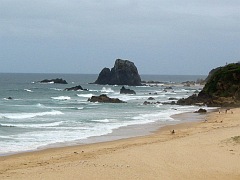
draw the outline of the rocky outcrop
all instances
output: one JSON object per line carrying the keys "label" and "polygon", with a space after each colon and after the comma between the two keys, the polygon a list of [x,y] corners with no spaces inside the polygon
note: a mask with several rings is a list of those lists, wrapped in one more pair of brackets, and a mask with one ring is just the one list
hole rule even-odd
{"label": "rocky outcrop", "polygon": [[194,112],[195,113],[207,113],[207,110],[205,109],[200,108],[200,109]]}
{"label": "rocky outcrop", "polygon": [[206,99],[198,97],[197,94],[192,94],[194,95],[187,97],[189,98],[183,98],[178,100],[177,103],[179,105],[203,105],[207,103],[208,99],[207,97]]}
{"label": "rocky outcrop", "polygon": [[120,90],[120,94],[136,94],[136,92],[134,90],[128,89],[123,86]]}
{"label": "rocky outcrop", "polygon": [[97,80],[96,79],[95,84],[100,84],[105,85],[107,84],[112,85],[123,85],[136,86],[140,86],[141,84],[141,79],[137,69],[133,62],[127,60],[117,59],[114,66],[111,70],[108,68],[104,68],[100,73]]}
{"label": "rocky outcrop", "polygon": [[213,70],[209,73],[210,75],[202,91],[197,95],[195,94],[185,99],[180,99],[177,103],[177,104],[182,105],[205,104],[209,106],[240,106],[240,63],[232,63],[234,64],[225,65],[227,66],[217,68]]}
{"label": "rocky outcrop", "polygon": [[176,102],[175,101],[167,102],[158,102],[160,101],[154,102],[144,101],[143,105],[150,105],[154,104],[154,105],[158,104],[167,105],[176,105]]}
{"label": "rocky outcrop", "polygon": [[99,96],[92,96],[92,97],[88,99],[88,101],[93,102],[108,103],[124,103],[124,101],[122,101],[117,98],[109,98],[107,95],[103,94]]}
{"label": "rocky outcrop", "polygon": [[65,91],[77,91],[81,90],[88,91],[88,89],[84,89],[79,85],[74,87],[68,88],[66,88]]}
{"label": "rocky outcrop", "polygon": [[55,79],[50,79],[52,80],[45,79],[39,82],[42,83],[50,83],[63,84],[68,84],[67,81],[62,79],[57,78]]}

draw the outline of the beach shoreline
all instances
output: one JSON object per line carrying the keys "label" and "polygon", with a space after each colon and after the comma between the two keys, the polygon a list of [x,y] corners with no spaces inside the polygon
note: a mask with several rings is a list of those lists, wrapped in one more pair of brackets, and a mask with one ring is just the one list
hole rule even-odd
{"label": "beach shoreline", "polygon": [[[200,121],[188,122],[175,125],[166,126],[149,135],[105,142],[74,146],[47,149],[39,151],[29,152],[0,157],[1,166],[0,169],[0,178],[5,179],[43,179],[64,179],[67,177],[72,177],[69,179],[114,179],[112,178],[121,179],[158,179],[161,177],[164,179],[192,179],[191,176],[195,179],[213,178],[222,179],[236,179],[240,177],[240,173],[236,170],[240,168],[239,162],[240,158],[239,143],[235,144],[231,142],[231,138],[240,136],[239,132],[240,128],[240,123],[238,120],[240,109],[232,109],[232,113],[225,114],[224,109],[220,114],[217,112],[212,112],[207,115],[206,119]],[[184,118],[184,114],[181,114],[180,118]],[[174,129],[174,133],[170,132]],[[228,164],[226,161],[232,162]],[[191,168],[194,172],[190,172]]]}
{"label": "beach shoreline", "polygon": [[[153,134],[159,131],[161,131],[162,128],[167,129],[165,128],[169,128],[173,125],[176,125],[191,122],[200,121],[205,119],[206,115],[207,114],[203,113],[183,112],[177,113],[177,111],[176,110],[176,114],[174,114],[169,117],[173,119],[172,121],[157,121],[149,123],[143,124],[138,124],[125,126],[115,129],[110,133],[99,136],[94,136],[84,139],[79,139],[79,140],[50,144],[43,146],[38,147],[37,149],[6,153],[2,154],[0,154],[0,157],[10,156],[15,155],[41,151],[51,149],[70,147],[75,146],[79,146],[93,144],[113,141],[139,137],[146,136]],[[209,112],[214,111],[214,109],[210,109]]]}

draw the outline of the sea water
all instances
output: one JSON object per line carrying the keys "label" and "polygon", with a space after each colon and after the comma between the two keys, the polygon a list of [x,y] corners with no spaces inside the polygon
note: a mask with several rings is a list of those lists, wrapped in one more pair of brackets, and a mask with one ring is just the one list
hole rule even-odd
{"label": "sea water", "polygon": [[[142,76],[142,80],[150,80],[161,81],[161,84],[149,86],[127,87],[136,91],[136,95],[128,95],[120,94],[120,90],[122,86],[116,86],[88,84],[96,80],[97,75],[67,74],[0,74],[0,155],[4,155],[50,147],[60,144],[63,145],[73,142],[77,144],[85,142],[92,137],[99,137],[111,133],[115,130],[133,125],[145,125],[157,122],[164,125],[174,123],[179,123],[179,120],[174,120],[170,115],[186,112],[191,112],[196,110],[200,107],[190,106],[164,105],[163,102],[171,102],[170,98],[185,98],[193,94],[196,90],[200,91],[202,87],[199,85],[188,87],[183,86],[180,82],[191,80],[196,80],[205,76],[163,76],[157,75],[153,76],[149,75]],[[100,103],[92,103],[87,100],[94,95],[104,94],[112,98],[118,98],[126,102],[118,104]],[[64,78],[69,84],[38,83],[44,79],[52,79],[55,78]],[[66,91],[63,89],[79,85],[86,89],[90,91]],[[144,105],[144,101],[148,101],[149,96],[155,98],[150,102],[162,102],[154,104]],[[165,87],[173,87],[167,89]]]}

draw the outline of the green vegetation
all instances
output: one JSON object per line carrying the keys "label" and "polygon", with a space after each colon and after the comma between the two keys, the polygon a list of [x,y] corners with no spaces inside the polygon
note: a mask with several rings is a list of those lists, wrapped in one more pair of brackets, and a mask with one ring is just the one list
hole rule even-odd
{"label": "green vegetation", "polygon": [[232,97],[239,100],[240,98],[240,63],[233,63],[217,69],[209,78],[203,90],[203,92],[211,96],[216,97]]}

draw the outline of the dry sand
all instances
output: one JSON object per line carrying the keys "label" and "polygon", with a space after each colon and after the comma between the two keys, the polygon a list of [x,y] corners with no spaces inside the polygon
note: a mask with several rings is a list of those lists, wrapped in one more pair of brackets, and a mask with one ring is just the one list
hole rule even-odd
{"label": "dry sand", "polygon": [[[169,126],[162,128],[157,132],[148,136],[133,138],[109,142],[78,146],[44,150],[37,152],[25,153],[4,157],[0,157],[0,179],[35,179],[49,179],[54,180],[69,179],[82,179],[87,180],[100,179],[159,179],[165,180],[170,179],[240,179],[240,109],[233,109],[233,114],[229,111],[226,115],[224,109],[220,114],[217,112],[210,113],[207,117],[207,121],[205,121]],[[169,131],[175,130],[174,135]]]}

